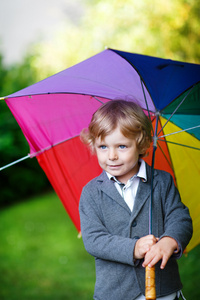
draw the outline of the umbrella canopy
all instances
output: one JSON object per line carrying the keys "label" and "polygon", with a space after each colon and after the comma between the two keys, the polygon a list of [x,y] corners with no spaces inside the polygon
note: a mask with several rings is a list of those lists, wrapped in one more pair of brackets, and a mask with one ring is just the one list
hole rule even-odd
{"label": "umbrella canopy", "polygon": [[[88,181],[101,172],[96,159],[80,141],[79,136],[81,130],[88,126],[93,114],[101,104],[114,99],[123,99],[137,102],[151,118],[154,131],[154,148],[157,147],[155,158],[155,168],[166,170],[171,173],[178,188],[183,202],[189,207],[194,227],[194,235],[188,247],[188,252],[200,242],[200,214],[199,187],[198,187],[200,171],[199,163],[200,159],[200,77],[200,65],[175,61],[108,49],[76,65],[9,96],[5,100],[23,132],[30,146],[30,156],[36,156],[40,164],[50,181],[79,232],[80,224],[78,209],[79,200],[82,188]],[[152,148],[146,160],[150,165],[152,158]]]}

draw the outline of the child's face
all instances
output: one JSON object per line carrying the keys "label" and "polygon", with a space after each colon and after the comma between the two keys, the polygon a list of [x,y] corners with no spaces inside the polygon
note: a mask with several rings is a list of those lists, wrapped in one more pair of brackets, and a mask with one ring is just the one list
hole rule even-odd
{"label": "child's face", "polygon": [[138,151],[135,139],[131,139],[127,138],[123,135],[118,126],[112,133],[106,136],[104,140],[102,140],[99,138],[95,140],[95,148],[99,164],[101,168],[110,174],[116,177],[120,182],[125,183],[134,175],[138,172],[139,166],[138,168],[139,151]]}

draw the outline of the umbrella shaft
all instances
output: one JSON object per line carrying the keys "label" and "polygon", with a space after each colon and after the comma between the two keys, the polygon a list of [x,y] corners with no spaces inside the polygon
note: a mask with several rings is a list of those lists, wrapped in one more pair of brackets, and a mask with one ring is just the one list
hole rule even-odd
{"label": "umbrella shaft", "polygon": [[154,172],[155,155],[155,154],[157,147],[157,132],[158,126],[159,114],[156,114],[156,122],[154,134],[153,141],[153,148],[152,161],[152,165],[151,182],[151,195],[149,203],[149,234],[152,234],[152,211],[153,195],[153,188]]}

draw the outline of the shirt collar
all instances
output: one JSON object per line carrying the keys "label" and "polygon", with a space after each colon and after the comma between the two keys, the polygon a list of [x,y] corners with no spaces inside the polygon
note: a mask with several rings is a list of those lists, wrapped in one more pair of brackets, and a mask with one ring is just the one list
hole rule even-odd
{"label": "shirt collar", "polygon": [[140,160],[140,166],[139,170],[137,174],[137,177],[140,177],[145,183],[147,180],[147,178],[146,165],[144,160],[140,159],[139,162]]}
{"label": "shirt collar", "polygon": [[[140,164],[138,173],[134,175],[134,176],[129,179],[129,180],[133,180],[133,178],[137,177],[141,178],[143,182],[146,182],[147,181],[147,177],[146,166],[145,161],[141,159],[139,159],[139,162]],[[121,184],[117,179],[116,177],[112,175],[107,172],[106,173],[107,175],[110,180],[113,180],[118,183]]]}

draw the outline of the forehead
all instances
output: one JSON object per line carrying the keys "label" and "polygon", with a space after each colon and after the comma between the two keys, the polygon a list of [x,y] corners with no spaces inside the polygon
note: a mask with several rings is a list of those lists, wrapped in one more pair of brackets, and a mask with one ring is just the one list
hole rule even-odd
{"label": "forehead", "polygon": [[112,131],[104,137],[101,137],[101,136],[95,139],[95,142],[98,143],[104,142],[109,143],[113,143],[117,144],[122,143],[126,143],[131,141],[134,140],[129,138],[125,136],[124,136],[119,127],[118,127]]}

